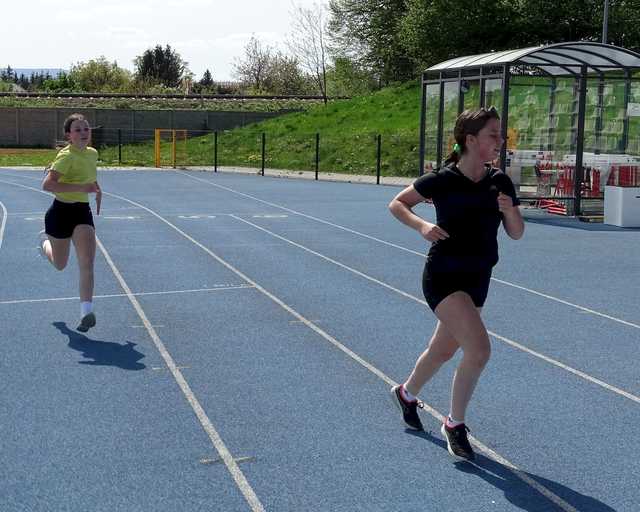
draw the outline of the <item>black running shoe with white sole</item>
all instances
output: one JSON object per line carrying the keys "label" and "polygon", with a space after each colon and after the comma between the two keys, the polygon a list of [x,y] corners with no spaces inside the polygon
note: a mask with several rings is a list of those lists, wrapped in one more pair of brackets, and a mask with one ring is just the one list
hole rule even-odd
{"label": "black running shoe with white sole", "polygon": [[410,428],[414,430],[420,431],[424,430],[423,426],[417,412],[417,408],[423,408],[423,403],[417,400],[413,401],[406,401],[401,394],[401,386],[394,386],[391,390],[391,399],[398,407],[402,413],[405,424]]}
{"label": "black running shoe with white sole", "polygon": [[77,330],[84,333],[88,331],[88,330],[96,325],[96,318],[94,313],[91,312],[86,315],[82,317],[80,323],[77,328]]}
{"label": "black running shoe with white sole", "polygon": [[467,437],[468,427],[463,423],[453,428],[448,427],[444,422],[440,430],[447,442],[447,448],[449,453],[454,457],[460,460],[468,460],[470,461],[475,459],[475,455]]}

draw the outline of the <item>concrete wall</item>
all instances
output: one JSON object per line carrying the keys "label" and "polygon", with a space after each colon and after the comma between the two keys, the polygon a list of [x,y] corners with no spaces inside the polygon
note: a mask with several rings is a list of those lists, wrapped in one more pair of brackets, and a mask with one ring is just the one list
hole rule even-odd
{"label": "concrete wall", "polygon": [[65,118],[74,112],[83,113],[93,127],[101,127],[94,135],[94,145],[115,144],[118,140],[118,130],[121,130],[121,139],[123,143],[152,139],[156,128],[188,129],[191,135],[206,131],[220,131],[234,128],[276,117],[294,111],[288,110],[276,112],[234,112],[179,110],[133,110],[97,109],[35,108],[0,108],[0,147],[54,147],[56,142],[64,139],[62,127]]}

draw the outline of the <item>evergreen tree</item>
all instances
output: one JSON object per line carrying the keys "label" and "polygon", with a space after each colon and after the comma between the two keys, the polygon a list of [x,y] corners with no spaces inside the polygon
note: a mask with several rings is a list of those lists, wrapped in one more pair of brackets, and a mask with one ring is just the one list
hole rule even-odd
{"label": "evergreen tree", "polygon": [[159,45],[152,49],[147,49],[142,55],[135,58],[136,72],[136,79],[142,82],[147,82],[153,84],[161,84],[167,87],[178,87],[187,68],[188,63],[182,60],[179,54],[167,44],[164,49]]}
{"label": "evergreen tree", "polygon": [[2,70],[0,73],[0,80],[7,82],[14,82],[17,78],[15,73],[13,69],[8,65],[6,69]]}
{"label": "evergreen tree", "polygon": [[16,83],[24,90],[29,90],[30,83],[28,78],[23,74],[25,73],[21,73],[19,78]]}
{"label": "evergreen tree", "polygon": [[206,69],[201,80],[199,82],[200,85],[205,88],[209,88],[213,86],[214,84],[212,77],[212,75],[208,68]]}

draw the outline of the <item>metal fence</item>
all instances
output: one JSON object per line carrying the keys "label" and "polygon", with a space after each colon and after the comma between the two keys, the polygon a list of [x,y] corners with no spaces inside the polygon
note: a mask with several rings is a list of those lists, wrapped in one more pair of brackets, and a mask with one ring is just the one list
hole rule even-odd
{"label": "metal fence", "polygon": [[[365,133],[346,133],[339,136],[325,136],[321,133],[310,133],[272,134],[255,130],[249,134],[239,131],[187,130],[186,151],[181,151],[176,163],[177,167],[205,166],[212,167],[214,171],[223,166],[258,168],[263,174],[265,168],[299,171],[331,172],[375,176],[378,183],[381,176],[396,176],[417,177],[420,173],[418,165],[418,135]],[[92,145],[99,150],[102,165],[155,166],[154,131],[101,128],[94,129]],[[172,139],[160,141],[161,151],[167,151]]]}

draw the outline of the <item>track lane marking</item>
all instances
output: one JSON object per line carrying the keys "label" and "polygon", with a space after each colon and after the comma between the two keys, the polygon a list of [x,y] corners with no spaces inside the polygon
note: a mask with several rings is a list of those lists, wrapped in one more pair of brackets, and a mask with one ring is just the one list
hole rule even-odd
{"label": "track lane marking", "polygon": [[[222,258],[185,232],[149,208],[137,202],[115,194],[109,193],[110,196],[126,201],[139,207],[150,213],[166,224],[188,240],[211,256],[212,258],[250,284],[309,328],[390,386],[399,384],[354,352],[345,345],[303,316],[294,309]],[[566,512],[578,512],[575,508],[553,492],[530,477],[524,472],[474,437],[469,435],[470,439],[480,452],[511,470],[513,474]],[[424,403],[424,409],[440,422],[444,421],[444,416],[435,409]]]}
{"label": "track lane marking", "polygon": [[[346,227],[285,207],[227,187],[212,182],[201,178],[196,177],[182,171],[175,171],[192,179],[209,184],[211,186],[219,188],[285,211],[356,235],[400,250],[412,254],[414,254],[426,259],[424,252],[419,252]],[[571,302],[519,285],[493,277],[491,279],[503,285],[508,286],[555,301],[582,311],[591,314],[638,329],[640,329],[640,324],[633,323]]]}
{"label": "track lane marking", "polygon": [[6,208],[4,204],[0,200],[0,206],[2,210],[3,214],[2,217],[2,221],[0,225],[0,247],[1,249],[3,243],[4,237],[5,228],[7,220],[8,213]]}
{"label": "track lane marking", "polygon": [[[230,285],[228,286],[183,290],[162,291],[150,292],[133,292],[133,296],[142,296],[165,295],[193,293],[223,291],[229,290],[248,289],[253,288],[249,285]],[[49,302],[79,300],[78,296],[73,297],[60,297],[33,299],[27,299],[5,300],[0,301],[0,305],[5,305],[29,303]],[[122,293],[123,294],[113,294],[93,295],[94,300],[95,299],[126,297],[126,294]]]}
{"label": "track lane marking", "polygon": [[[640,397],[634,395],[620,388],[616,387],[556,360],[529,348],[515,341],[500,335],[487,329],[488,333],[495,338],[519,350],[527,353],[544,361],[569,372],[590,382],[631,400],[640,404]],[[388,284],[329,257],[295,242],[242,218],[232,215],[232,217],[272,236],[318,257],[365,279],[390,290],[406,298],[428,307],[426,301],[392,286]]]}
{"label": "track lane marking", "polygon": [[[235,482],[253,512],[264,512],[264,507],[255,493],[233,457],[201,406],[181,372],[148,319],[144,311],[105,249],[100,239],[96,236],[96,243],[126,295],[145,326],[153,342],[166,364],[202,426]],[[4,182],[37,192],[49,195],[47,192],[20,184]]]}

